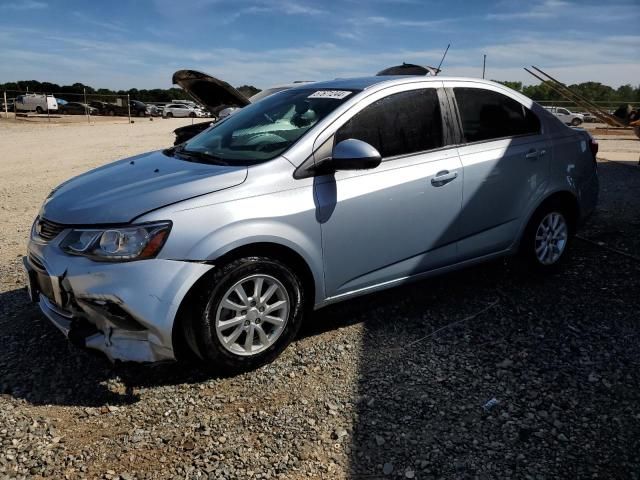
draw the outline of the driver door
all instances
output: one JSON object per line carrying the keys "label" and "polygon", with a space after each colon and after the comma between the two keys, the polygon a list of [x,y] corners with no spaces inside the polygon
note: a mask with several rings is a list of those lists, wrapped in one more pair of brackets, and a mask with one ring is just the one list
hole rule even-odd
{"label": "driver door", "polygon": [[341,171],[315,178],[314,185],[319,221],[321,225],[326,294],[331,297],[390,283],[454,262],[456,258],[456,235],[452,227],[460,211],[462,198],[462,168],[456,149],[446,147],[439,93],[436,88],[420,88],[414,84],[409,89],[396,87],[389,93],[379,94],[335,132],[333,144],[351,137],[362,140],[376,147],[382,156],[382,163],[373,170]]}

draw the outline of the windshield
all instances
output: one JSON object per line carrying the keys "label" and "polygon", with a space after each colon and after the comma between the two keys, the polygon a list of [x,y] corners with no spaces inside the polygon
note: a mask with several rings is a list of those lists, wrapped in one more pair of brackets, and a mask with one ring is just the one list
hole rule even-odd
{"label": "windshield", "polygon": [[291,89],[272,95],[255,104],[245,107],[218,124],[187,142],[180,150],[184,154],[193,153],[230,163],[255,163],[274,158],[282,153],[297,141],[311,128],[354,94],[355,90],[301,89]]}
{"label": "windshield", "polygon": [[266,89],[259,92],[249,98],[251,103],[255,103],[260,100],[278,92],[292,88],[289,86],[283,86],[281,87],[275,87]]}

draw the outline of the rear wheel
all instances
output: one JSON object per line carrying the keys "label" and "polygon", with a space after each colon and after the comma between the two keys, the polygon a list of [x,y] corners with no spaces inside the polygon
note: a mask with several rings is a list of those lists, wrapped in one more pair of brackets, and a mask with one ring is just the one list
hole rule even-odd
{"label": "rear wheel", "polygon": [[36,112],[37,114],[41,114],[45,111],[39,106],[37,106],[36,108]]}
{"label": "rear wheel", "polygon": [[520,248],[520,255],[528,265],[538,271],[542,272],[555,270],[565,260],[574,232],[574,220],[570,214],[570,210],[560,203],[554,201],[540,207],[532,217],[524,232]]}
{"label": "rear wheel", "polygon": [[166,118],[170,118],[174,116],[173,115],[171,112],[167,112],[166,114]]}
{"label": "rear wheel", "polygon": [[195,118],[196,116],[197,115],[193,112],[190,112],[189,115],[190,118]]}
{"label": "rear wheel", "polygon": [[263,257],[246,257],[231,262],[218,269],[208,283],[209,287],[201,293],[198,305],[194,305],[191,316],[184,323],[184,333],[188,344],[195,353],[213,367],[228,372],[236,372],[250,370],[270,362],[278,356],[294,338],[301,324],[303,313],[304,294],[301,281],[292,270],[280,261]]}

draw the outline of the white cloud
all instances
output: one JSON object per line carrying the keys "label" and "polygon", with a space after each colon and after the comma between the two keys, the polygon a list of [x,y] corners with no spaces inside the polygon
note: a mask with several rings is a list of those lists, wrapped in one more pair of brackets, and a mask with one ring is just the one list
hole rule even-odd
{"label": "white cloud", "polygon": [[356,25],[367,26],[390,27],[390,28],[403,27],[428,28],[440,27],[451,22],[458,20],[458,19],[417,20],[412,20],[380,16],[369,16],[362,18],[355,18],[350,20],[351,23]]}
{"label": "white cloud", "polygon": [[72,15],[81,22],[86,25],[90,25],[108,29],[117,32],[125,32],[128,30],[121,25],[115,22],[110,22],[102,20],[97,20],[93,18],[78,11],[73,11]]}
{"label": "white cloud", "polygon": [[[284,15],[315,16],[328,13],[323,9],[317,7],[310,2],[303,2],[292,0],[237,0],[233,4],[233,9],[222,10],[225,5],[222,0],[192,0],[186,9],[181,2],[174,0],[154,0],[155,9],[165,17],[174,19],[178,17],[183,19],[187,16],[195,17],[203,14],[207,10],[211,10],[211,22],[219,24],[229,24],[246,15],[253,15],[269,13],[276,13]],[[215,7],[217,11],[213,12],[212,7]]]}
{"label": "white cloud", "polygon": [[611,2],[603,2],[599,4],[586,4],[582,2],[570,2],[562,0],[544,0],[542,1],[532,2],[528,8],[520,8],[513,10],[513,5],[521,7],[521,3],[503,2],[499,4],[503,9],[498,12],[493,12],[486,15],[486,19],[501,21],[522,19],[527,20],[545,20],[566,18],[569,24],[584,20],[601,22],[600,23],[636,19],[640,16],[640,9],[633,5]]}
{"label": "white cloud", "polygon": [[33,0],[22,0],[24,1],[8,3],[3,5],[4,8],[10,10],[24,10],[43,9],[48,7],[48,4],[44,2]]}
{"label": "white cloud", "polygon": [[[262,88],[295,80],[320,80],[342,77],[371,75],[386,67],[404,62],[437,65],[442,55],[442,49],[384,49],[373,51],[327,43],[261,50],[208,47],[184,48],[167,39],[155,41],[98,40],[66,33],[62,35],[21,28],[5,28],[0,35],[5,48],[0,49],[0,77],[5,81],[32,78],[59,83],[81,82],[96,87],[106,87],[118,89],[168,87],[171,75],[175,70],[186,68],[201,70],[224,79],[233,85],[252,84]],[[487,54],[487,77],[502,80],[520,80],[526,83],[537,83],[521,67],[536,65],[567,83],[595,80],[614,86],[628,83],[637,84],[640,77],[640,67],[637,61],[637,47],[640,43],[640,35],[600,36],[597,42],[574,40],[555,40],[539,35],[520,35],[510,42],[482,44],[469,48],[452,47],[443,66],[443,75],[481,76],[482,54]]]}

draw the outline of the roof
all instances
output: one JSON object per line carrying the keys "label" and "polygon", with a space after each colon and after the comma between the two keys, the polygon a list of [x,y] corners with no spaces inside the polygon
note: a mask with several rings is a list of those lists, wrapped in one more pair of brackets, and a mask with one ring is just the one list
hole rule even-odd
{"label": "roof", "polygon": [[399,75],[397,76],[375,76],[337,79],[333,80],[317,82],[310,84],[302,84],[293,88],[327,88],[342,89],[363,90],[382,83],[397,84],[411,83],[417,81],[426,82],[435,81],[433,82],[450,81],[470,81],[489,84],[496,84],[487,80],[473,78],[417,75]]}

